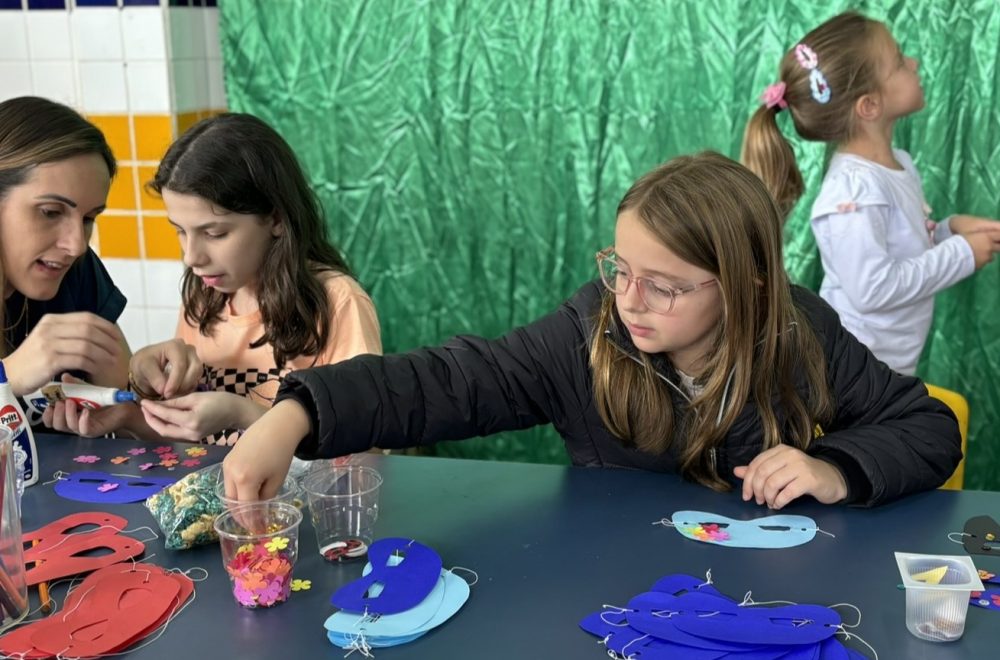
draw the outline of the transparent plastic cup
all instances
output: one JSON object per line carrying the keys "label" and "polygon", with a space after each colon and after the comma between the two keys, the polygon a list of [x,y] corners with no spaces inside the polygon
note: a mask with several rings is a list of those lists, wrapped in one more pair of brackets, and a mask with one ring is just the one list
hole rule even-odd
{"label": "transparent plastic cup", "polygon": [[28,612],[29,604],[23,554],[22,534],[20,520],[15,451],[10,430],[6,427],[0,427],[0,632],[22,620]]}
{"label": "transparent plastic cup", "polygon": [[219,538],[224,567],[230,578],[234,599],[241,605],[248,608],[272,607],[287,600],[290,593],[293,569],[298,556],[298,533],[303,514],[297,507],[284,502],[268,501],[244,503],[234,506],[217,517],[213,526]]}
{"label": "transparent plastic cup", "polygon": [[895,555],[906,592],[906,627],[916,637],[930,641],[945,642],[957,640],[963,636],[971,592],[984,590],[976,569],[969,556],[926,555],[896,552]]}
{"label": "transparent plastic cup", "polygon": [[[276,501],[290,504],[299,509],[303,508],[305,501],[302,491],[297,480],[289,474],[276,495],[266,502]],[[225,507],[229,509],[241,504],[239,500],[228,498],[225,494],[225,483],[220,469],[219,478],[216,488],[216,494]]]}
{"label": "transparent plastic cup", "polygon": [[328,561],[341,562],[365,557],[372,542],[374,525],[378,517],[379,492],[382,481],[381,475],[373,468],[358,465],[332,466],[312,470],[302,479],[302,487],[305,493],[317,539],[320,554]]}

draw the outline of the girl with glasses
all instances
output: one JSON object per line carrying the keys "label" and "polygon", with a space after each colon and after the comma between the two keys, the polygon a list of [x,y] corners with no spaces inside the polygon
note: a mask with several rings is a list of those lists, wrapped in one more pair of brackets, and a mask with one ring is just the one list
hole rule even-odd
{"label": "girl with glasses", "polygon": [[824,503],[842,502],[870,506],[944,483],[962,457],[957,423],[945,406],[929,397],[921,381],[892,372],[842,327],[834,310],[812,293],[790,285],[782,264],[780,212],[760,180],[744,167],[715,153],[677,158],[637,180],[619,205],[613,248],[599,253],[600,279],[585,285],[550,315],[495,340],[459,336],[441,347],[382,357],[362,356],[334,365],[296,372],[284,380],[276,405],[252,426],[224,462],[227,495],[248,501],[272,496],[281,484],[293,453],[303,458],[331,457],[377,447],[396,449],[552,423],[561,434],[574,465],[672,471],[717,490],[738,489],[743,497],[777,509],[806,494]]}

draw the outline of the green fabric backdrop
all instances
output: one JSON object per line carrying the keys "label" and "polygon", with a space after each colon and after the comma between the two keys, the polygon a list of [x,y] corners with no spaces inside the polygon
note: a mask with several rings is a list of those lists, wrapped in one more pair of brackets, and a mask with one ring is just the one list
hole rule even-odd
{"label": "green fabric backdrop", "polygon": [[[220,4],[227,93],[232,110],[251,112],[274,124],[299,153],[326,208],[332,232],[377,303],[387,352],[436,343],[457,332],[494,336],[546,313],[595,273],[593,254],[611,241],[616,203],[635,177],[671,156],[711,148],[737,158],[744,125],[763,87],[774,80],[780,54],[809,29],[848,5],[887,21],[906,52],[919,58],[929,107],[897,127],[897,144],[913,153],[923,175],[927,199],[940,218],[954,211],[1000,216],[1000,101],[1000,3],[943,0],[835,3],[698,0],[667,2],[601,0],[495,1],[223,0]],[[975,277],[938,296],[936,321],[920,371],[927,381],[965,393],[973,409],[966,487],[1000,489],[1000,388],[995,377],[1000,369],[999,264],[993,263]],[[794,280],[816,289],[822,275],[806,214],[822,176],[824,146],[797,142],[809,193],[786,226],[787,266]],[[439,454],[565,462],[557,434],[548,428],[439,446]]]}

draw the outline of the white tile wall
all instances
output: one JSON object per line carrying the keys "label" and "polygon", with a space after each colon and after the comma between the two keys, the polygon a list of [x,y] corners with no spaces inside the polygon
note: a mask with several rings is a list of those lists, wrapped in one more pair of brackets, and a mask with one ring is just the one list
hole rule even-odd
{"label": "white tile wall", "polygon": [[228,107],[224,80],[222,60],[217,60],[209,59],[207,62],[207,73],[209,104],[210,109],[224,109]]}
{"label": "white tile wall", "polygon": [[[127,307],[145,307],[147,303],[146,290],[144,283],[144,274],[141,261],[134,259],[123,259],[103,258],[102,261],[115,285],[119,288],[126,297],[128,301]],[[100,230],[100,218],[97,223]]]}
{"label": "white tile wall", "polygon": [[25,12],[13,10],[0,11],[0,52],[0,60],[26,60],[29,54],[26,35]]}
{"label": "white tile wall", "polygon": [[190,59],[201,60],[206,58],[205,28],[202,8],[172,7],[169,12],[169,20],[171,55],[172,59]]}
{"label": "white tile wall", "polygon": [[145,309],[133,305],[130,298],[125,308],[118,320],[118,325],[122,330],[127,341],[133,353],[139,349],[145,347],[151,343],[148,338],[147,322]]}
{"label": "white tile wall", "polygon": [[206,57],[209,59],[222,59],[219,23],[219,11],[217,7],[212,8],[206,8],[203,13],[204,17]]}
{"label": "white tile wall", "polygon": [[167,56],[164,13],[160,7],[126,7],[121,10],[122,28],[122,34],[124,42],[124,54],[127,61],[148,60],[165,60]]}
{"label": "white tile wall", "polygon": [[33,89],[30,66],[27,60],[0,60],[0,101],[21,96],[33,94]]}
{"label": "white tile wall", "polygon": [[76,75],[74,63],[68,60],[56,61],[34,60],[31,64],[33,84],[33,91],[35,95],[51,99],[73,107],[79,106],[76,89]]}
{"label": "white tile wall", "polygon": [[173,310],[161,309],[146,309],[147,335],[148,344],[157,343],[171,339],[175,336],[180,307],[179,306]]}
{"label": "white tile wall", "polygon": [[89,114],[125,114],[128,110],[124,64],[120,60],[116,62],[86,62],[82,61],[78,63],[79,77],[83,108]]}
{"label": "white tile wall", "polygon": [[[180,284],[184,269],[183,263],[178,260],[146,260],[142,261],[143,266],[147,305],[151,307],[166,308],[175,311],[181,306]],[[170,329],[172,333],[175,326],[171,325]]]}
{"label": "white tile wall", "polygon": [[54,11],[27,11],[27,35],[30,53],[31,61],[46,60],[72,60],[73,56],[70,34],[69,12]]}
{"label": "white tile wall", "polygon": [[129,106],[134,114],[169,114],[171,110],[170,92],[167,63],[165,59],[157,61],[130,61],[125,64]]}
{"label": "white tile wall", "polygon": [[97,61],[122,60],[124,56],[122,47],[121,12],[118,8],[100,8],[89,7],[69,12],[76,55],[80,61]]}

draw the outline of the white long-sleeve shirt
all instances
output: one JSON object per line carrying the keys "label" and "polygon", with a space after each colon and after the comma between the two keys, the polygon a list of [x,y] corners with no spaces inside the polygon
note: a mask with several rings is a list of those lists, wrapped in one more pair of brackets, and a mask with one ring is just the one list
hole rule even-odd
{"label": "white long-sleeve shirt", "polygon": [[851,154],[834,155],[811,213],[811,225],[819,248],[825,273],[819,294],[838,311],[843,325],[890,367],[904,374],[913,374],[927,338],[933,315],[935,293],[974,273],[975,263],[971,246],[962,236],[952,235],[947,221],[929,224],[929,207],[925,204],[920,177],[908,153],[894,149],[894,155],[904,170],[894,170]]}

